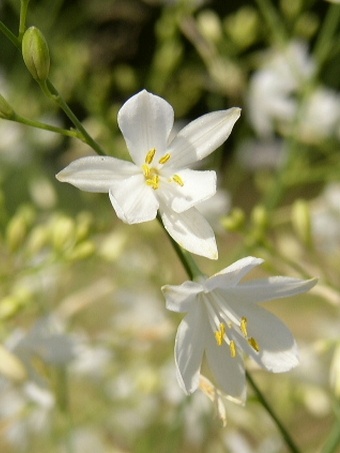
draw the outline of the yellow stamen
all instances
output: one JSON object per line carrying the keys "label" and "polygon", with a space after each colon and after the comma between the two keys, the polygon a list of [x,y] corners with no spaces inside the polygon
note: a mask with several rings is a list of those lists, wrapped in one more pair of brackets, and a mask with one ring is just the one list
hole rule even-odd
{"label": "yellow stamen", "polygon": [[182,187],[184,186],[184,183],[182,179],[179,175],[175,174],[174,176],[173,174],[172,180],[178,184]]}
{"label": "yellow stamen", "polygon": [[225,334],[226,328],[224,323],[220,323],[220,330],[219,330],[215,332],[215,336],[218,346],[221,346],[223,343],[224,336]]}
{"label": "yellow stamen", "polygon": [[234,340],[231,340],[229,345],[230,349],[231,355],[232,358],[236,357],[236,346]]}
{"label": "yellow stamen", "polygon": [[143,164],[142,166],[142,170],[145,177],[148,178],[150,176],[151,170],[148,164]]}
{"label": "yellow stamen", "polygon": [[244,336],[245,337],[247,338],[248,337],[247,328],[247,318],[243,317],[242,317],[240,325],[242,332]]}
{"label": "yellow stamen", "polygon": [[248,339],[248,342],[253,349],[257,352],[261,351],[260,350],[260,348],[256,340],[252,337]]}
{"label": "yellow stamen", "polygon": [[163,164],[167,162],[171,157],[172,156],[168,153],[166,154],[159,160],[159,164]]}
{"label": "yellow stamen", "polygon": [[147,164],[151,164],[153,160],[156,153],[156,149],[154,148],[150,150],[147,154],[145,158],[145,163]]}
{"label": "yellow stamen", "polygon": [[146,184],[150,186],[155,190],[159,188],[159,183],[160,183],[159,179],[160,179],[158,175],[154,175],[153,177],[146,180]]}

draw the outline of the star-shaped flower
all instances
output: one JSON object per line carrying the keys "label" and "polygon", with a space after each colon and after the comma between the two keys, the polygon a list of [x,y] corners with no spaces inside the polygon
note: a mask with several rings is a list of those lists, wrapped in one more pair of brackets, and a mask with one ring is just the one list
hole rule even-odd
{"label": "star-shaped flower", "polygon": [[275,316],[256,303],[294,295],[310,290],[316,283],[316,279],[306,280],[279,276],[259,279],[240,283],[241,279],[252,269],[264,261],[250,256],[240,260],[209,278],[204,278],[199,282],[188,281],[178,286],[165,285],[162,289],[169,310],[177,312],[187,312],[178,329],[175,344],[175,357],[178,381],[182,389],[188,394],[194,392],[199,384],[201,367],[204,351],[209,366],[219,387],[227,394],[243,402],[246,396],[245,373],[242,351],[253,358],[261,367],[273,372],[282,372],[290,370],[298,364],[297,345],[290,330]]}
{"label": "star-shaped flower", "polygon": [[127,147],[133,162],[126,161],[107,156],[93,156],[81,158],[73,162],[57,175],[57,180],[70,183],[83,191],[108,193],[112,204],[119,218],[129,224],[139,223],[154,220],[159,210],[164,225],[171,237],[184,248],[193,253],[214,259],[218,258],[214,232],[208,223],[194,206],[211,197],[216,191],[216,175],[214,171],[196,171],[187,167],[209,155],[227,139],[236,121],[240,115],[240,108],[235,108],[209,113],[197,119],[186,126],[170,142],[169,137],[174,121],[174,113],[170,104],[160,97],[143,90],[131,98],[123,105],[118,114],[118,123],[126,141]]}

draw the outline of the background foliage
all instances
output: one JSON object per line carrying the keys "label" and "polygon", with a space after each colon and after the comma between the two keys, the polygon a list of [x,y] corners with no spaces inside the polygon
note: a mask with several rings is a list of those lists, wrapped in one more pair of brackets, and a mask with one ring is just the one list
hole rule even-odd
{"label": "background foliage", "polygon": [[[30,0],[26,26],[36,25],[49,43],[51,58],[50,79],[74,112],[107,154],[127,159],[127,151],[116,121],[117,111],[129,97],[144,88],[165,98],[174,108],[179,127],[207,111],[242,106],[243,114],[225,145],[203,164],[218,171],[219,195],[203,209],[216,228],[220,255],[218,263],[197,259],[206,274],[214,273],[245,254],[263,257],[267,261],[261,272],[302,277],[319,276],[319,285],[309,294],[267,306],[287,323],[300,343],[301,366],[287,375],[269,375],[248,364],[259,385],[303,452],[337,452],[340,390],[339,291],[340,196],[339,5],[320,0],[243,1],[155,0]],[[180,318],[166,311],[159,287],[165,283],[180,284],[186,276],[157,222],[127,227],[116,218],[106,195],[85,193],[57,182],[54,175],[73,159],[93,153],[90,147],[75,138],[0,119],[0,433],[1,452],[191,453],[200,452],[282,452],[286,450],[273,423],[251,392],[245,408],[225,400],[227,425],[223,427],[213,403],[200,390],[188,399],[177,386],[173,361],[173,340]],[[18,50],[3,33],[0,37],[0,93],[20,116],[66,129],[73,126],[62,110],[45,97],[27,70]],[[1,0],[0,21],[17,36],[20,16],[20,0]]]}

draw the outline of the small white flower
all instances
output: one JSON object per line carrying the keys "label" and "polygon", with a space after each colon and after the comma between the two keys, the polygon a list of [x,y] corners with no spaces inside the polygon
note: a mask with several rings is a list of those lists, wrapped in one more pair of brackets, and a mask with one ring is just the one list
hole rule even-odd
{"label": "small white flower", "polygon": [[57,175],[57,180],[70,183],[84,191],[109,193],[109,197],[118,217],[128,224],[139,223],[154,220],[159,210],[164,226],[175,241],[189,251],[213,259],[217,259],[217,250],[214,233],[209,224],[194,206],[214,195],[216,191],[216,175],[214,171],[195,171],[187,167],[209,155],[227,139],[236,121],[240,115],[240,109],[236,108],[208,113],[185,126],[170,143],[169,137],[174,121],[174,113],[170,104],[160,97],[143,90],[131,98],[123,105],[118,114],[118,124],[124,136],[133,163],[112,157],[91,156],[76,160]]}
{"label": "small white flower", "polygon": [[188,281],[179,286],[166,285],[162,289],[169,310],[179,312],[188,312],[178,328],[175,345],[175,359],[179,384],[187,394],[194,392],[199,385],[201,365],[204,353],[218,385],[226,394],[241,401],[245,400],[246,393],[244,365],[242,351],[253,358],[261,367],[273,372],[282,372],[290,370],[298,364],[297,345],[289,329],[275,316],[256,303],[294,295],[307,291],[316,284],[316,279],[306,280],[279,276],[259,279],[240,283],[241,279],[264,260],[250,256],[240,260],[209,278],[202,278],[201,282]]}

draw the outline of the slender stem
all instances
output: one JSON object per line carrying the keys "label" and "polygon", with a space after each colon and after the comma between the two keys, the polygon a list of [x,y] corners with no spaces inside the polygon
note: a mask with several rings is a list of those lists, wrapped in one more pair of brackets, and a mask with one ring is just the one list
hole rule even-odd
{"label": "slender stem", "polygon": [[45,95],[59,106],[73,123],[78,130],[83,136],[83,141],[87,143],[91,147],[100,155],[107,155],[100,146],[89,134],[65,101],[57,90],[51,82],[48,80],[39,84],[41,88]]}
{"label": "slender stem", "polygon": [[336,453],[340,444],[340,431],[339,427],[340,423],[340,408],[339,401],[334,409],[335,415],[335,421],[332,427],[325,443],[321,451],[321,453]]}
{"label": "slender stem", "polygon": [[288,41],[287,33],[280,19],[280,17],[275,8],[270,0],[255,0],[266,22],[270,29],[273,36],[278,44],[282,45]]}
{"label": "slender stem", "polygon": [[339,23],[340,17],[340,6],[336,4],[331,4],[329,8],[318,37],[317,41],[315,45],[314,52],[315,57],[318,62],[318,72],[327,59],[330,53],[334,46],[334,35],[337,29]]}
{"label": "slender stem", "polygon": [[17,114],[16,113],[13,117],[8,119],[31,127],[32,127],[61,134],[62,135],[68,136],[80,139],[82,139],[82,137],[78,131],[76,130],[70,130],[61,128],[43,123],[38,121],[30,120]]}
{"label": "slender stem", "polygon": [[291,451],[293,453],[301,453],[299,448],[298,448],[288,432],[279,419],[276,414],[273,410],[261,391],[247,370],[246,372],[246,376],[249,383],[253,389],[258,399],[262,405],[266,410],[272,419],[275,423],[283,438],[287,446]]}
{"label": "slender stem", "polygon": [[73,423],[70,408],[69,393],[68,376],[66,366],[61,368],[57,369],[57,385],[56,390],[57,402],[62,418],[64,442],[64,447],[68,453],[73,453],[74,451],[72,439]]}
{"label": "slender stem", "polygon": [[27,17],[28,5],[30,0],[21,0],[20,18],[19,29],[19,39],[20,43],[21,41],[26,29],[26,21]]}
{"label": "slender stem", "polygon": [[0,31],[16,46],[20,51],[21,49],[21,44],[18,38],[6,27],[2,21],[0,21]]}
{"label": "slender stem", "polygon": [[[81,139],[96,151],[100,155],[107,155],[100,146],[89,134],[57,90],[49,79],[48,81],[41,82],[40,86],[42,90],[47,97],[58,105],[65,113],[75,126],[82,136],[72,134],[61,132],[63,135],[67,135],[76,136]],[[0,21],[0,29],[11,42],[21,51],[21,43],[19,39]],[[55,133],[59,131],[54,130]]]}
{"label": "slender stem", "polygon": [[191,254],[187,251],[182,248],[169,234],[165,228],[163,223],[159,214],[157,214],[157,219],[160,223],[164,230],[168,236],[175,251],[182,264],[191,280],[195,280],[196,278],[204,275],[202,271],[199,268]]}

